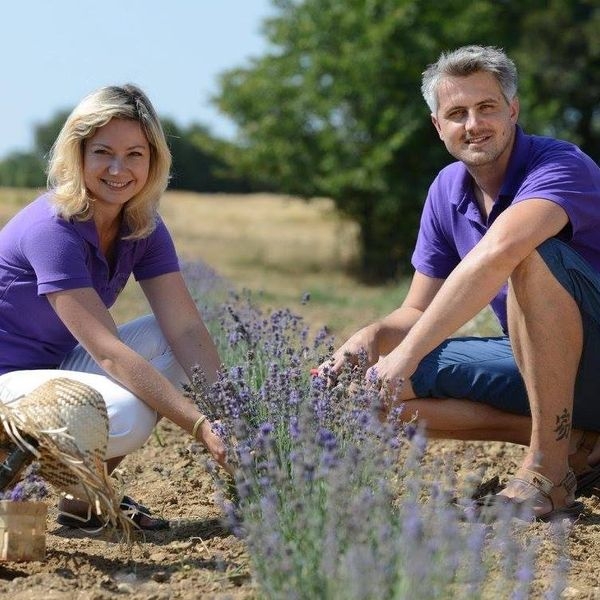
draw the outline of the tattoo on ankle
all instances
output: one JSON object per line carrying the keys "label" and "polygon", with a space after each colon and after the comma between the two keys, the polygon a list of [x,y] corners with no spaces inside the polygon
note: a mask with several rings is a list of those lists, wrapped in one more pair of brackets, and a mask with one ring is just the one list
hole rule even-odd
{"label": "tattoo on ankle", "polygon": [[571,415],[569,411],[565,408],[562,413],[556,416],[556,426],[553,431],[557,434],[555,439],[558,441],[569,437],[571,429]]}

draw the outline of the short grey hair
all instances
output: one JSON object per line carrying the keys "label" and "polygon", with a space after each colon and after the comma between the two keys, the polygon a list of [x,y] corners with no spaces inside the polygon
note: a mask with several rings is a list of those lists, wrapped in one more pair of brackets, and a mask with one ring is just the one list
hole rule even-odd
{"label": "short grey hair", "polygon": [[422,75],[421,92],[431,112],[436,113],[438,108],[437,89],[440,82],[445,76],[464,77],[479,72],[487,72],[492,74],[498,82],[505,98],[509,102],[516,96],[518,85],[518,74],[515,64],[505,53],[502,49],[490,46],[468,45],[450,52],[442,53],[436,62],[429,65]]}

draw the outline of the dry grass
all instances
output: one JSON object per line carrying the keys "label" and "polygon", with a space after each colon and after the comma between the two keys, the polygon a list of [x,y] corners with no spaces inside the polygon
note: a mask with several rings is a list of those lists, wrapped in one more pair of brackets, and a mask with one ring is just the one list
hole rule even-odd
{"label": "dry grass", "polygon": [[[326,324],[338,339],[345,338],[360,326],[388,312],[400,303],[405,291],[402,286],[377,287],[360,284],[347,273],[356,255],[356,227],[338,216],[329,200],[319,199],[308,202],[295,198],[263,194],[243,195],[209,195],[181,192],[168,192],[162,201],[161,212],[172,233],[180,256],[188,261],[201,260],[207,263],[237,288],[250,290],[266,308],[288,307],[303,316],[314,330]],[[113,311],[116,320],[121,322],[148,310],[138,286],[130,282]],[[0,223],[4,222],[22,206],[37,195],[35,190],[0,189]],[[301,298],[306,291],[312,297],[308,304],[302,305]]]}

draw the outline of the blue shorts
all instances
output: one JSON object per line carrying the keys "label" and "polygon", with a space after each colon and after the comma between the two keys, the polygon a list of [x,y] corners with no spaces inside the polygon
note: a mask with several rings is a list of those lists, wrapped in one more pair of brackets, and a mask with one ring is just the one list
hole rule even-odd
{"label": "blue shorts", "polygon": [[[449,338],[423,359],[411,379],[415,395],[420,398],[451,398],[466,399],[485,403],[506,411],[527,415],[531,414],[524,384],[514,359],[508,337],[480,338]],[[578,305],[582,316],[584,337],[583,348],[575,386],[573,416],[573,427],[600,431],[600,274],[594,269],[575,251],[559,240],[549,239],[536,249],[555,277],[572,296]]]}

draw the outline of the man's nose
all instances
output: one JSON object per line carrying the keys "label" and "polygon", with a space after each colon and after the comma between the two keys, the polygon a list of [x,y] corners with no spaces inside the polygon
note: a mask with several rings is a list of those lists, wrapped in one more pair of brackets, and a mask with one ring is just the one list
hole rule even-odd
{"label": "man's nose", "polygon": [[477,110],[468,110],[465,125],[465,129],[470,130],[476,128],[480,120],[480,116]]}

